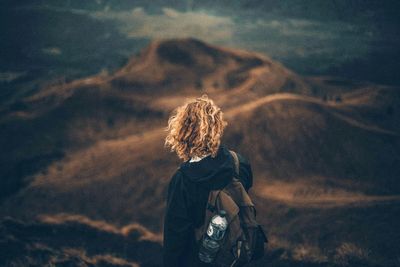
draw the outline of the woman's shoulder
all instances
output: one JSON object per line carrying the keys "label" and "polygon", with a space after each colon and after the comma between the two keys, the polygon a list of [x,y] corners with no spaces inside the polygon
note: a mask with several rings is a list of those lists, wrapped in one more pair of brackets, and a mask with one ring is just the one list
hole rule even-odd
{"label": "woman's shoulder", "polygon": [[182,175],[179,167],[178,167],[173,174],[170,179],[168,185],[168,191],[172,191],[170,190],[177,187],[182,183]]}
{"label": "woman's shoulder", "polygon": [[177,167],[172,176],[170,180],[170,183],[175,182],[176,182],[182,179],[182,175],[181,166]]}
{"label": "woman's shoulder", "polygon": [[233,151],[234,151],[238,158],[239,164],[239,176],[240,180],[247,191],[252,187],[253,181],[253,176],[251,167],[250,162],[247,157],[236,151],[232,150]]}
{"label": "woman's shoulder", "polygon": [[171,177],[168,184],[167,189],[167,199],[170,199],[171,195],[182,191],[182,176],[181,172],[178,167]]}
{"label": "woman's shoulder", "polygon": [[169,185],[171,187],[179,188],[181,190],[187,190],[191,183],[191,181],[188,176],[184,174],[184,171],[180,168],[183,166],[179,166],[175,171],[172,176],[170,180]]}
{"label": "woman's shoulder", "polygon": [[233,152],[236,154],[240,163],[246,165],[250,165],[250,163],[249,159],[240,152],[238,152],[238,151],[234,149],[230,149],[226,148],[228,151]]}
{"label": "woman's shoulder", "polygon": [[250,165],[250,162],[248,158],[240,153],[236,152],[237,156],[238,156],[239,162],[245,164]]}

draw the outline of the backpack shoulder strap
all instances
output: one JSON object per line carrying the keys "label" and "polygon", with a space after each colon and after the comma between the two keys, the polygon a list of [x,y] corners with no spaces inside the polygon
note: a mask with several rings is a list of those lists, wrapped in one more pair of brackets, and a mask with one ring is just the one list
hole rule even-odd
{"label": "backpack shoulder strap", "polygon": [[[212,190],[210,191],[208,200],[207,207],[206,209],[212,212],[214,212],[216,207],[217,200],[221,192],[222,191],[230,185],[232,183],[228,183],[228,184],[225,188],[218,190]],[[229,151],[230,153],[233,158],[235,167],[235,172],[238,177],[239,175],[239,160],[237,155],[234,151],[230,150]],[[239,180],[235,177],[232,178],[234,179],[230,182],[237,181]]]}
{"label": "backpack shoulder strap", "polygon": [[234,151],[230,150],[229,151],[233,158],[234,159],[235,169],[236,174],[239,176],[239,160],[237,155]]}

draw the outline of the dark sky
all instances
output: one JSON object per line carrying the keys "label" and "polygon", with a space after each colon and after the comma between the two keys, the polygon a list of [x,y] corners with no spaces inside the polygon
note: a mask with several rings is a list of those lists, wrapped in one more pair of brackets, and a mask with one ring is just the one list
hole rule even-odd
{"label": "dark sky", "polygon": [[392,84],[400,84],[397,71],[400,66],[400,45],[399,24],[400,1],[322,0],[301,1],[297,0],[247,0],[239,1],[235,0],[169,1],[99,0],[93,1],[63,0],[22,1],[9,0],[0,2],[0,83],[2,91],[0,97],[6,97],[5,91],[19,89],[15,84],[25,84],[37,79],[54,79],[61,76],[69,79],[97,73],[103,70],[112,71],[125,63],[130,56],[138,51],[151,40],[157,38],[194,37],[215,44],[247,49],[264,53],[277,60],[299,73],[311,75],[337,75],[352,79],[369,80],[379,83]]}

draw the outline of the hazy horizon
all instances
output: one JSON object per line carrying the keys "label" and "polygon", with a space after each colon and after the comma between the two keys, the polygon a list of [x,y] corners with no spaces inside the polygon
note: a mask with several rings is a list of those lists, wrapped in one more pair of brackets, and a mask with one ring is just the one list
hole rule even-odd
{"label": "hazy horizon", "polygon": [[210,43],[264,53],[302,75],[333,75],[356,80],[366,80],[384,84],[400,84],[396,71],[400,63],[400,40],[399,29],[400,21],[396,12],[400,5],[397,1],[322,1],[187,1],[80,1],[51,1],[43,0],[38,2],[24,1],[6,1],[1,4],[0,19],[2,27],[0,49],[0,84],[3,98],[10,94],[9,90],[30,86],[36,81],[39,85],[47,80],[60,79],[72,79],[98,73],[102,71],[113,72],[124,64],[131,56],[139,51],[153,39],[194,37]]}

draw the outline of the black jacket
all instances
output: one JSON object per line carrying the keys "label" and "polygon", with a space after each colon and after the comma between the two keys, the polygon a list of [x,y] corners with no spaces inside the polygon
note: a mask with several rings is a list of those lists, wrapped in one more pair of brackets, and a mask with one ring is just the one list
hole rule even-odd
{"label": "black jacket", "polygon": [[[204,220],[205,208],[207,203],[208,195],[210,190],[221,189],[228,184],[231,179],[235,175],[234,162],[228,150],[224,145],[220,145],[218,152],[215,158],[208,156],[197,162],[191,162],[187,161],[181,164],[171,179],[168,189],[166,211],[164,219],[164,241],[163,258],[165,267],[187,267],[202,266],[198,259],[194,234],[194,229],[201,226]],[[253,181],[252,173],[250,165],[247,159],[237,153],[240,164],[239,178],[247,192],[251,188]]]}

